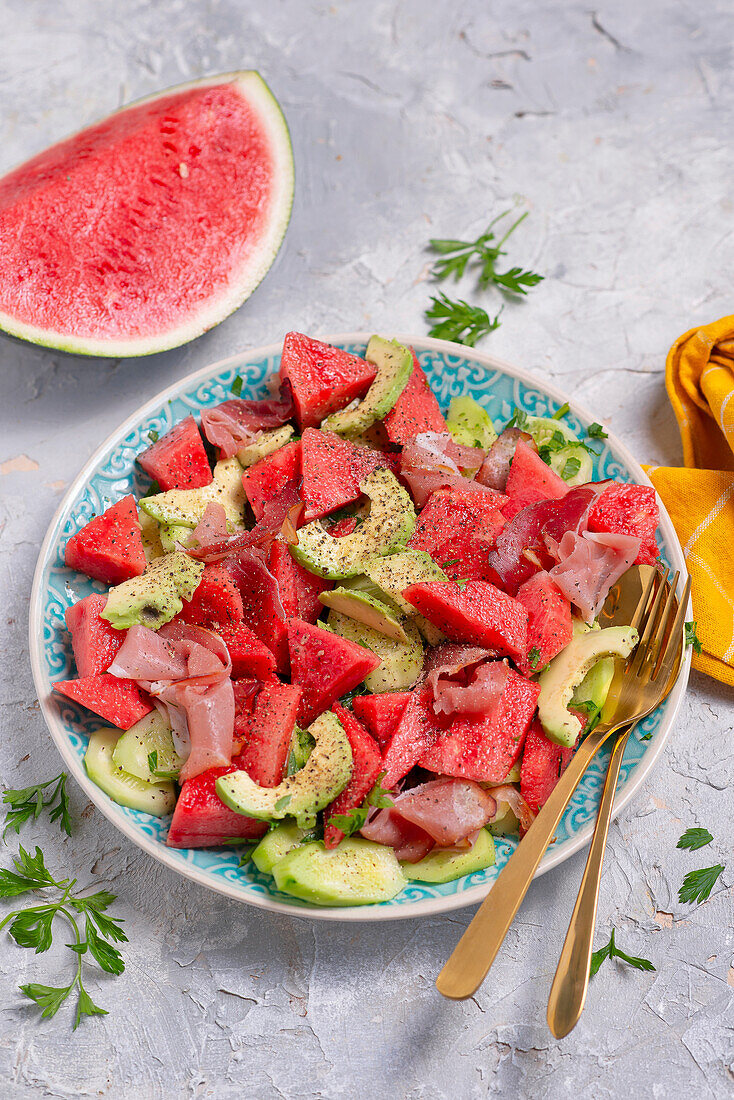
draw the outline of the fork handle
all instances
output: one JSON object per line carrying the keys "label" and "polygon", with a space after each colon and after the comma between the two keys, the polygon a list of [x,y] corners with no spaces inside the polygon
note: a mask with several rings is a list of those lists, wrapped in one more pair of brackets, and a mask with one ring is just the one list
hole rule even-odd
{"label": "fork handle", "polygon": [[438,991],[450,999],[465,999],[473,995],[486,976],[516,914],[569,801],[589,764],[604,742],[618,729],[618,725],[603,729],[598,727],[583,740],[547,801],[501,872],[436,980]]}
{"label": "fork handle", "polygon": [[548,1002],[547,1019],[551,1031],[558,1040],[568,1034],[576,1024],[583,1010],[590,977],[590,968],[597,907],[604,855],[621,765],[632,727],[616,740],[609,763],[598,811],[595,829],[578,895],[553,981]]}

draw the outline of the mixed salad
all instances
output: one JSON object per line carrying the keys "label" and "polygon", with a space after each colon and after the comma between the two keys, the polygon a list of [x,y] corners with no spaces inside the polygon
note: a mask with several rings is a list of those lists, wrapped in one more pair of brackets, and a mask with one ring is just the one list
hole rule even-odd
{"label": "mixed salad", "polygon": [[410,880],[445,882],[493,865],[495,836],[525,832],[605,702],[616,655],[627,656],[638,640],[632,627],[599,628],[596,618],[611,587],[632,564],[655,562],[658,513],[653,488],[592,479],[592,456],[604,429],[594,424],[583,441],[565,424],[563,407],[552,417],[533,417],[516,410],[509,423],[498,426],[471,396],[457,397],[443,413],[411,348],[375,335],[361,357],[292,331],[285,337],[280,368],[266,400],[231,399],[183,420],[136,457],[153,484],[139,501],[129,494],[81,528],[66,544],[65,564],[111,587],[77,601],[66,614],[78,675],[53,687],[106,721],[90,738],[84,762],[90,778],[117,803],[156,815],[172,815],[167,844],[179,848],[239,845],[280,890],[317,905],[369,904],[393,898]]}

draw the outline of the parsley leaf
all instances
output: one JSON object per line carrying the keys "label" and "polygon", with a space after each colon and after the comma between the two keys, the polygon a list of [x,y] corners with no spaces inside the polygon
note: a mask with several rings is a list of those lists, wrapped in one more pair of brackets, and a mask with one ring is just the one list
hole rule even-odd
{"label": "parsley leaf", "polygon": [[439,281],[449,277],[459,280],[466,272],[470,264],[478,269],[478,284],[481,289],[487,289],[492,283],[502,291],[524,296],[529,289],[544,280],[542,275],[515,266],[504,272],[497,271],[496,264],[500,257],[506,254],[502,246],[527,216],[527,211],[516,220],[498,241],[493,227],[512,212],[507,209],[491,221],[484,232],[474,242],[455,239],[430,239],[429,248],[442,257],[434,265],[432,272],[435,279]]}
{"label": "parsley leaf", "polygon": [[497,329],[501,325],[500,318],[502,308],[492,320],[486,311],[478,306],[471,305],[462,299],[451,300],[442,292],[431,298],[432,306],[425,311],[426,319],[432,323],[429,332],[429,336],[448,340],[473,347],[479,339]]}
{"label": "parsley leaf", "polygon": [[688,828],[679,839],[676,847],[680,849],[696,850],[712,842],[713,838],[712,834],[705,828]]}
{"label": "parsley leaf", "polygon": [[157,769],[158,765],[158,755],[157,750],[152,750],[148,755],[147,761],[149,769],[151,773],[155,773]]}
{"label": "parsley leaf", "polygon": [[609,958],[617,958],[636,969],[647,971],[656,971],[655,966],[648,960],[643,958],[630,956],[616,946],[614,929],[612,929],[609,942],[601,948],[594,952],[591,957],[590,976],[593,977],[598,971],[603,962]]}
{"label": "parsley leaf", "polygon": [[608,434],[603,430],[603,426],[597,422],[593,422],[586,431],[589,438],[595,438],[604,439],[608,438]]}
{"label": "parsley leaf", "polygon": [[528,662],[531,668],[534,670],[536,669],[540,660],[541,656],[540,650],[537,646],[533,646],[528,653]]}
{"label": "parsley leaf", "polygon": [[[66,790],[67,773],[62,771],[59,775],[47,781],[21,789],[6,789],[3,794],[2,802],[10,807],[5,817],[3,833],[4,839],[9,829],[14,829],[17,835],[22,827],[28,820],[38,818],[44,809],[48,809],[52,823],[60,820],[60,828],[69,835],[71,834],[71,819],[69,811],[69,799]],[[48,788],[53,788],[45,797]]]}
{"label": "parsley leaf", "polygon": [[466,586],[469,579],[461,578],[454,579],[454,583],[458,586],[462,592]]}
{"label": "parsley leaf", "polygon": [[561,405],[557,411],[552,415],[552,419],[559,420],[569,412],[570,407],[567,401]]}
{"label": "parsley leaf", "polygon": [[381,808],[391,808],[394,804],[389,791],[385,789],[381,786],[381,782],[387,772],[383,771],[378,774],[374,786],[368,795],[366,799],[370,806]]}
{"label": "parsley leaf", "polygon": [[693,646],[694,652],[700,655],[702,651],[702,646],[697,634],[697,621],[685,621],[685,646]]}
{"label": "parsley leaf", "polygon": [[460,560],[459,558],[454,558],[456,559],[451,559],[441,563],[441,568],[445,569],[454,565],[459,564]]}
{"label": "parsley leaf", "polygon": [[708,899],[717,880],[724,870],[724,866],[719,863],[710,867],[700,868],[690,872],[686,875],[679,890],[679,902],[684,903],[702,902]]}
{"label": "parsley leaf", "polygon": [[292,796],[288,794],[278,799],[275,803],[274,808],[277,813],[285,809],[286,809],[291,800]]}
{"label": "parsley leaf", "polygon": [[231,389],[232,394],[236,397],[240,397],[242,390],[243,384],[243,380],[241,376],[237,375],[234,379],[232,384]]}
{"label": "parsley leaf", "polygon": [[160,436],[158,431],[152,428],[147,434],[148,438],[151,443],[155,443],[159,440]]}
{"label": "parsley leaf", "polygon": [[505,430],[515,426],[520,430],[526,430],[528,425],[528,417],[524,410],[520,409],[519,407],[515,407],[514,411],[512,416],[505,426]]}
{"label": "parsley leaf", "polygon": [[382,788],[381,781],[386,773],[382,771],[378,776],[372,789],[368,794],[361,806],[355,808],[346,814],[335,814],[328,818],[327,824],[343,832],[345,836],[349,836],[359,831],[364,825],[372,807],[383,808],[391,808],[394,804],[389,791]]}
{"label": "parsley leaf", "polygon": [[579,472],[581,465],[580,459],[576,457],[569,457],[566,462],[561,472],[561,476],[564,480],[568,480]]}

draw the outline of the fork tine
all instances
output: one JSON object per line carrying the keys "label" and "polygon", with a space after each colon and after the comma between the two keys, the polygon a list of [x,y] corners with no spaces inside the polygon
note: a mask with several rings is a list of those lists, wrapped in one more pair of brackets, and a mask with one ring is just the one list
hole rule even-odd
{"label": "fork tine", "polygon": [[691,579],[690,574],[687,579],[683,594],[679,602],[676,615],[665,644],[662,648],[652,675],[653,681],[657,680],[662,673],[667,680],[672,670],[673,665],[677,657],[691,590]]}
{"label": "fork tine", "polygon": [[666,601],[660,612],[654,633],[650,640],[646,653],[646,664],[651,677],[660,654],[667,642],[669,636],[668,627],[671,618],[677,607],[676,592],[680,574],[678,570],[667,588]]}
{"label": "fork tine", "polygon": [[639,631],[641,627],[646,611],[648,607],[653,589],[660,575],[659,569],[651,569],[650,575],[644,587],[644,591],[635,611],[632,621],[630,625]]}
{"label": "fork tine", "polygon": [[637,646],[627,664],[627,671],[639,675],[646,658],[650,641],[655,634],[657,621],[662,601],[666,591],[666,583],[670,569],[666,567],[664,571],[658,574],[659,582],[652,604],[645,611],[640,625],[642,629],[640,639]]}

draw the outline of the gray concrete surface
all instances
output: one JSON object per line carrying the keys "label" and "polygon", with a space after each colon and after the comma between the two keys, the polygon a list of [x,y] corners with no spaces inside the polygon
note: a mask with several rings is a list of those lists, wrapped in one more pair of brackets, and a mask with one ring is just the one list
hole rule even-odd
{"label": "gray concrete surface", "polygon": [[[131,98],[204,74],[246,66],[261,70],[284,106],[294,137],[298,182],[293,221],[278,264],[247,305],[213,332],[181,350],[140,361],[85,361],[0,340],[0,574],[3,596],[0,776],[13,787],[53,775],[59,763],[35,704],[26,640],[28,593],[39,544],[62,492],[102,436],[163,385],[211,361],[298,328],[315,333],[367,327],[425,332],[427,237],[478,232],[490,216],[517,199],[532,210],[511,254],[548,275],[525,304],[507,306],[502,327],[482,346],[554,380],[602,416],[642,460],[676,463],[681,449],[663,386],[664,353],[681,330],[731,312],[733,12],[726,0],[579,3],[557,0],[324,2],[208,0],[0,0],[0,168],[4,169]],[[130,937],[125,977],[91,984],[110,1014],[71,1032],[68,1013],[40,1023],[15,991],[19,981],[50,980],[67,965],[55,951],[42,957],[0,941],[0,1096],[75,1097],[421,1098],[724,1097],[732,1094],[734,1045],[732,692],[695,674],[680,719],[658,769],[613,828],[601,898],[598,943],[615,927],[624,948],[654,960],[654,974],[606,965],[594,981],[586,1014],[571,1037],[556,1043],[544,1024],[546,996],[583,864],[582,854],[534,885],[487,984],[473,1001],[451,1005],[436,994],[432,981],[472,913],[378,926],[325,926],[242,908],[173,875],[137,851],[74,791],[75,836],[65,841],[44,821],[24,835],[43,844],[51,864],[116,891]],[[676,890],[688,868],[720,860],[729,865],[708,903],[679,905]],[[679,833],[694,823],[710,827],[716,844],[695,856],[675,851]]]}

